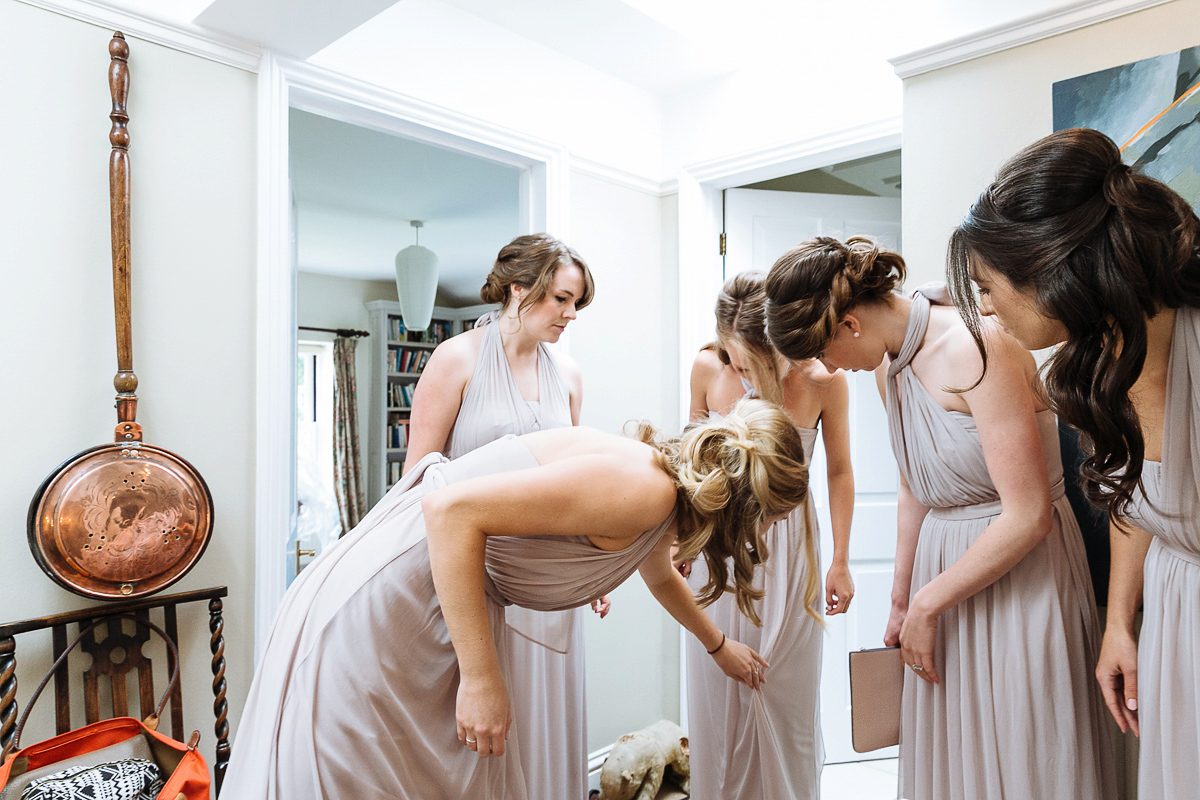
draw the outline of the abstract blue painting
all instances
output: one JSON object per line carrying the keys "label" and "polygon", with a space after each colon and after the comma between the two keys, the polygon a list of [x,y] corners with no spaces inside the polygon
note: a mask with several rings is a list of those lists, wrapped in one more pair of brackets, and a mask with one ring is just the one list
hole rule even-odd
{"label": "abstract blue painting", "polygon": [[1090,127],[1104,132],[1121,147],[1125,161],[1136,169],[1169,185],[1189,201],[1194,208],[1200,209],[1200,46],[1190,48],[1053,83],[1053,122],[1055,130],[1073,127]]}

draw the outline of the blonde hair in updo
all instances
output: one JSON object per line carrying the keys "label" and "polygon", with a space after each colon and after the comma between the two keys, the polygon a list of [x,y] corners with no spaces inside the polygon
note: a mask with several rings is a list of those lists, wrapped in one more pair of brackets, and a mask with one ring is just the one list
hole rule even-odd
{"label": "blonde hair in updo", "polygon": [[576,308],[581,309],[591,303],[594,293],[594,282],[588,266],[577,252],[549,234],[540,233],[520,236],[500,250],[496,260],[481,289],[480,296],[485,303],[495,303],[505,307],[511,298],[513,283],[529,290],[517,310],[518,316],[527,308],[542,300],[548,292],[558,268],[565,265],[574,265],[580,269],[584,283],[584,295],[576,300]]}
{"label": "blonde hair in updo", "polygon": [[[779,406],[759,399],[743,399],[723,418],[690,425],[677,440],[661,441],[648,423],[638,425],[638,438],[659,449],[662,467],[672,476],[678,489],[678,558],[692,560],[703,553],[710,578],[696,596],[701,605],[711,604],[726,591],[733,591],[740,611],[756,625],[762,625],[754,604],[764,593],[753,584],[755,568],[767,561],[769,553],[761,528],[762,520],[787,514],[806,500],[808,492],[808,472],[802,439],[794,423]],[[809,614],[819,619],[813,610],[818,594],[815,547],[809,547],[805,605]],[[733,561],[732,587],[728,564]],[[816,528],[809,526],[808,537],[813,537]]]}
{"label": "blonde hair in updo", "polygon": [[783,398],[783,389],[775,351],[767,337],[765,319],[766,294],[764,288],[765,274],[756,271],[740,273],[726,281],[719,294],[715,309],[717,340],[714,350],[723,363],[730,364],[727,348],[732,341],[742,346],[750,379],[760,397],[781,405]]}
{"label": "blonde hair in updo", "polygon": [[786,358],[798,360],[816,357],[833,337],[843,316],[858,304],[885,299],[903,282],[906,270],[903,258],[897,253],[880,247],[867,237],[853,236],[843,242],[830,237],[818,237],[805,242],[781,256],[770,270],[765,283],[767,331],[771,342]]}

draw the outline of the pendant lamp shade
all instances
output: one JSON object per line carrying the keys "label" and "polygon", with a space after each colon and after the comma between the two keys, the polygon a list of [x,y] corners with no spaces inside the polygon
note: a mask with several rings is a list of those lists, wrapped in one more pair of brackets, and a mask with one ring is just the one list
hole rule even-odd
{"label": "pendant lamp shade", "polygon": [[[395,258],[396,283],[404,326],[407,331],[423,331],[430,326],[438,282],[438,260],[435,254],[427,248],[414,244],[399,251]],[[422,226],[422,222],[414,220],[411,225],[418,229]]]}

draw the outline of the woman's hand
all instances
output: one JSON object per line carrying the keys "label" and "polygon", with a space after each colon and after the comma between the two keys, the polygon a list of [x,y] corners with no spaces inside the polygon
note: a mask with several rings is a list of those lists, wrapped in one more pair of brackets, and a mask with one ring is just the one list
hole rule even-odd
{"label": "woman's hand", "polygon": [[900,633],[908,611],[907,603],[901,603],[893,602],[884,635],[884,645],[888,647],[896,646],[900,644]]}
{"label": "woman's hand", "polygon": [[723,645],[712,656],[718,665],[727,676],[756,690],[765,683],[765,671],[769,666],[766,660],[751,648],[735,640],[726,638]]}
{"label": "woman's hand", "polygon": [[611,609],[611,602],[608,596],[605,595],[591,602],[591,609],[602,619],[608,614]]}
{"label": "woman's hand", "polygon": [[1132,729],[1135,735],[1141,736],[1137,712],[1137,644],[1129,632],[1110,627],[1104,635],[1096,669],[1096,675],[1108,708],[1123,733]]}
{"label": "woman's hand", "polygon": [[854,595],[854,584],[848,566],[845,562],[835,562],[830,568],[827,574],[825,589],[826,597],[826,615],[833,615],[846,612]]}
{"label": "woman's hand", "polygon": [[936,639],[938,615],[925,609],[920,602],[918,593],[903,620],[899,635],[899,642],[904,663],[920,678],[931,683],[941,683],[934,664],[933,652]]}
{"label": "woman's hand", "polygon": [[504,755],[507,735],[512,719],[507,689],[502,676],[498,673],[492,677],[461,680],[457,695],[456,718],[459,741],[469,749],[476,751],[481,758]]}

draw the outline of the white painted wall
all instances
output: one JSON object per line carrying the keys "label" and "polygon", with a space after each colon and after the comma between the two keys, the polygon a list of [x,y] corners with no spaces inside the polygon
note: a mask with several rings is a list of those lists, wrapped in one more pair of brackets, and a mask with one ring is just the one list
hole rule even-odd
{"label": "white painted wall", "polygon": [[1052,131],[1052,82],[1200,44],[1200,0],[1179,0],[1160,6],[910,78],[904,82],[903,235],[911,285],[943,277],[947,237],[1002,164],[1019,149]]}
{"label": "white painted wall", "polygon": [[496,124],[566,146],[574,156],[596,161],[641,176],[660,177],[661,103],[656,96],[458,8],[433,0],[404,0],[312,57],[309,62]]}
{"label": "white painted wall", "polygon": [[[580,365],[584,382],[583,424],[618,433],[628,419],[647,419],[669,432],[678,431],[676,343],[677,313],[672,288],[674,264],[664,265],[663,217],[671,211],[672,201],[571,172],[571,242],[589,264],[596,282],[596,298],[579,316],[571,329],[570,352]],[[604,621],[589,614],[585,629],[587,656],[588,740],[590,752],[613,742],[618,736],[664,718],[678,720],[678,628],[635,575],[611,595],[613,610]]]}
{"label": "white painted wall", "polygon": [[[131,38],[132,279],[134,358],[146,441],[178,452],[202,473],[214,494],[214,537],[198,566],[169,591],[229,585],[225,626],[230,722],[235,724],[251,679],[253,630],[254,187],[255,75]],[[12,152],[0,165],[0,238],[4,243],[4,287],[0,294],[0,324],[6,389],[0,397],[0,414],[10,422],[0,432],[0,617],[11,621],[93,605],[57,587],[37,568],[25,541],[25,510],[40,482],[62,461],[85,448],[111,441],[115,420],[112,380],[115,370],[107,162],[110,101],[107,80],[109,31],[12,0],[0,0],[0,28],[9,34],[0,56],[0,72],[13,77],[0,84],[0,107],[6,109]],[[201,604],[180,610],[186,728],[200,730],[205,757],[211,761],[214,742],[206,608]],[[48,637],[18,636],[18,699],[23,703],[48,666]],[[30,744],[52,733],[52,702],[45,702],[23,738]]]}
{"label": "white painted wall", "polygon": [[[363,304],[373,300],[398,301],[395,281],[364,280],[304,272],[297,272],[297,325],[304,326],[369,330],[369,314]],[[360,442],[360,452],[364,461],[362,467],[366,471],[369,436],[369,402],[379,379],[373,368],[371,356],[372,346],[369,336],[358,339],[355,352]],[[333,341],[335,334],[299,330],[297,334],[299,339],[322,341]]]}

